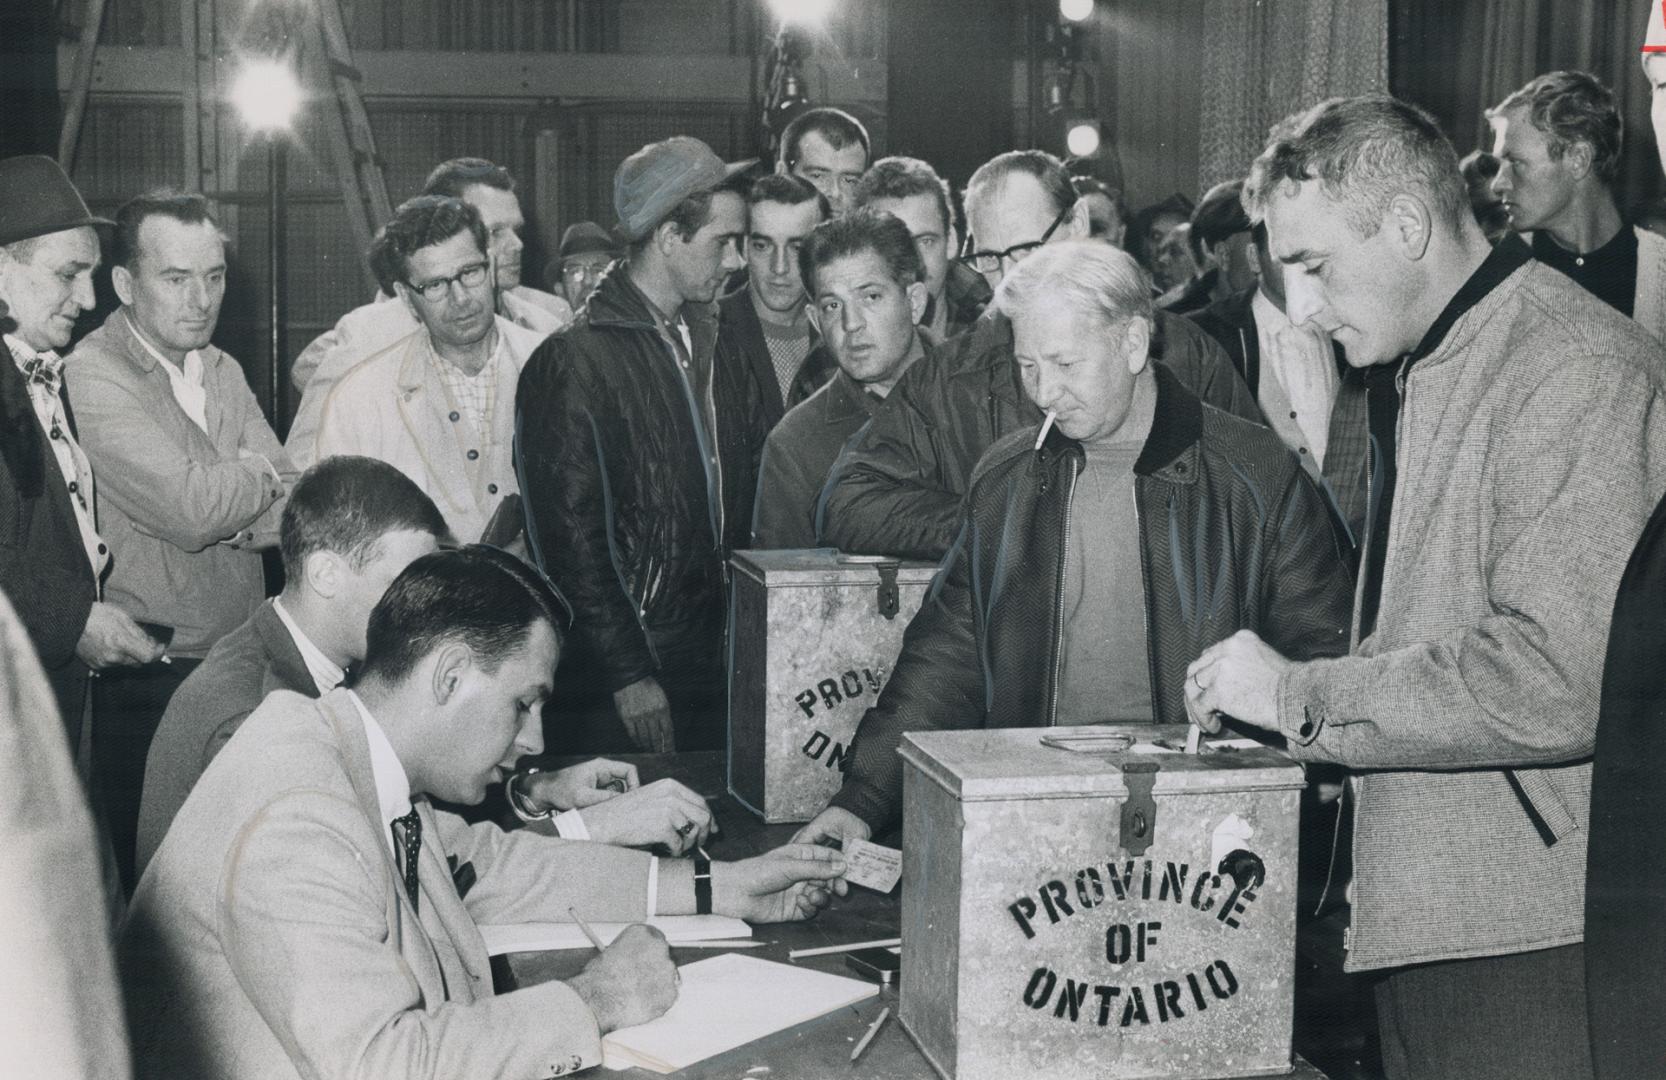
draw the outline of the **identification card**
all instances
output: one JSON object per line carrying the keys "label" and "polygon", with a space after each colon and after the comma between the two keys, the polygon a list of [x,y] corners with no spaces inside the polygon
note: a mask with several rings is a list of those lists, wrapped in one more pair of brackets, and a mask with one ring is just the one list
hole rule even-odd
{"label": "identification card", "polygon": [[846,868],[844,876],[846,881],[887,894],[895,887],[901,876],[901,851],[862,840],[850,839],[843,845],[843,857]]}

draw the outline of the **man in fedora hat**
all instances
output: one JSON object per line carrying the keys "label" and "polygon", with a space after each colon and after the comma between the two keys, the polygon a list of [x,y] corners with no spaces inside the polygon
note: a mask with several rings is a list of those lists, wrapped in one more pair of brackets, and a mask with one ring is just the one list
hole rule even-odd
{"label": "man in fedora hat", "polygon": [[0,159],[0,402],[0,588],[11,598],[46,671],[74,753],[81,731],[89,670],[150,662],[163,650],[125,611],[101,600],[100,585],[110,554],[95,525],[93,473],[80,445],[62,378],[63,361],[57,352],[68,345],[77,316],[94,305],[92,274],[100,260],[100,241],[93,227],[113,224],[93,216],[67,176],[55,161],[38,155]]}
{"label": "man in fedora hat", "polygon": [[714,362],[717,322],[714,302],[727,274],[743,265],[737,244],[746,230],[746,202],[733,183],[746,164],[726,165],[703,141],[680,135],[644,147],[626,159],[615,174],[614,202],[629,253],[600,283],[572,327],[541,344],[522,372],[518,393],[517,455],[531,551],[578,610],[573,670],[600,707],[585,717],[592,751],[715,748],[722,745],[725,715],[725,566],[730,548],[746,545],[763,429],[761,392],[749,366]]}
{"label": "man in fedora hat", "polygon": [[546,277],[558,286],[573,311],[577,312],[595,289],[606,269],[619,255],[618,245],[612,236],[597,223],[586,221],[571,225],[563,232],[557,257],[546,270]]}

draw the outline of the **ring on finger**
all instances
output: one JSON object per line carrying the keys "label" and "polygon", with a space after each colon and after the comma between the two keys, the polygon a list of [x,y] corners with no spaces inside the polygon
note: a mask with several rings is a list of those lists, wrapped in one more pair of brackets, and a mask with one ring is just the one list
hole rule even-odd
{"label": "ring on finger", "polygon": [[695,828],[693,822],[686,822],[675,829],[675,831],[679,837],[686,838]]}

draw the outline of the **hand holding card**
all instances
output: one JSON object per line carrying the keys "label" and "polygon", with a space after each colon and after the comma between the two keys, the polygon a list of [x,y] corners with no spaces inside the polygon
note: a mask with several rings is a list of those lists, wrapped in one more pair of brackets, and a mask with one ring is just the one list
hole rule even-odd
{"label": "hand holding card", "polygon": [[896,886],[901,874],[901,851],[864,840],[849,838],[843,844],[843,856],[846,867],[844,878],[847,882],[869,888],[882,893],[888,893]]}

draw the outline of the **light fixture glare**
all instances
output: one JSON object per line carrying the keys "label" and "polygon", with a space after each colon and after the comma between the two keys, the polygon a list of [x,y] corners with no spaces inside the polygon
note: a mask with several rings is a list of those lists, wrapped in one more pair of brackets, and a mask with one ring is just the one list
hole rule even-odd
{"label": "light fixture glare", "polygon": [[1081,122],[1072,125],[1067,133],[1066,140],[1067,148],[1071,156],[1079,158],[1091,157],[1098,151],[1100,144],[1100,135],[1097,123]]}
{"label": "light fixture glare", "polygon": [[771,7],[782,24],[806,26],[820,25],[828,18],[833,5],[833,0],[770,0]]}
{"label": "light fixture glare", "polygon": [[244,62],[231,90],[231,99],[246,124],[255,131],[276,131],[289,128],[302,103],[301,88],[289,66],[278,60],[261,59]]}
{"label": "light fixture glare", "polygon": [[1059,6],[1060,14],[1064,19],[1075,22],[1084,21],[1092,16],[1094,8],[1093,0],[1059,0]]}

